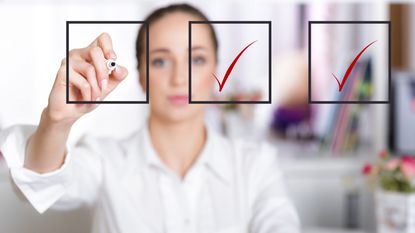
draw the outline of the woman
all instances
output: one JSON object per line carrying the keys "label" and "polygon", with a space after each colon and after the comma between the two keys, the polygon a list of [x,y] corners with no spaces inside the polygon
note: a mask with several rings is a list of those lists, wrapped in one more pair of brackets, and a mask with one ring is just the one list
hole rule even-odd
{"label": "woman", "polygon": [[[48,106],[43,110],[39,126],[16,126],[7,130],[0,139],[4,142],[2,148],[14,182],[34,207],[41,213],[50,208],[69,209],[81,205],[91,205],[94,210],[94,232],[215,232],[294,233],[300,231],[296,213],[284,190],[274,151],[269,146],[229,140],[206,128],[204,121],[204,105],[188,105],[187,42],[187,26],[189,20],[208,20],[201,12],[192,6],[183,4],[170,6],[156,10],[146,20],[150,26],[149,64],[150,68],[150,113],[145,127],[125,140],[117,141],[107,138],[83,138],[72,148],[66,148],[66,142],[72,126],[80,117],[97,107],[89,104],[77,105],[65,104],[65,70],[69,68],[70,82],[70,99],[87,101],[104,99],[127,75],[127,70],[120,65],[110,75],[104,64],[106,59],[116,59],[116,54],[112,47],[110,35],[104,33],[87,47],[70,51],[70,67],[63,61],[59,70],[49,98]],[[214,30],[209,24],[192,30],[194,44],[192,48],[193,84],[195,99],[209,99],[214,81],[211,75],[216,70],[218,45]],[[137,57],[141,87],[146,88],[145,30],[141,27],[137,40]]]}

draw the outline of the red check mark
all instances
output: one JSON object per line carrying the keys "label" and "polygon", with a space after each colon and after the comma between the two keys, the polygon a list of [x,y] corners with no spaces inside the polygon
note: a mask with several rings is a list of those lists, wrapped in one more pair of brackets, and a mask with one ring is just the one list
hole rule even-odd
{"label": "red check mark", "polygon": [[212,73],[214,77],[218,83],[219,87],[219,92],[221,92],[234,67],[241,56],[245,51],[249,47],[254,43],[258,41],[254,41],[249,44],[236,56],[231,64],[228,68],[226,72],[222,82],[220,82],[216,75]]}
{"label": "red check mark", "polygon": [[337,77],[333,74],[332,74],[333,76],[336,80],[338,84],[339,88],[339,92],[341,92],[348,78],[356,63],[360,57],[365,51],[366,49],[374,43],[377,41],[373,41],[361,50],[358,55],[357,55],[349,66],[343,78],[341,84],[339,81]]}

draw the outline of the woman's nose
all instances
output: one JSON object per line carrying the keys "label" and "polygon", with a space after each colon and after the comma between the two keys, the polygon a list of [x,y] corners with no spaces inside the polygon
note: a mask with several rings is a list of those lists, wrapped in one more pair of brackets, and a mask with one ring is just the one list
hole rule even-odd
{"label": "woman's nose", "polygon": [[180,62],[175,64],[172,80],[172,84],[176,86],[186,85],[188,80],[187,66],[188,66],[186,61],[184,62]]}

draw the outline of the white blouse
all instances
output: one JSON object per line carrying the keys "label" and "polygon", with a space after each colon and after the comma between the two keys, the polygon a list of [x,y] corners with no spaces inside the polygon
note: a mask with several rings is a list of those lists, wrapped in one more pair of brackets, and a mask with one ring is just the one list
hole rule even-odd
{"label": "white blouse", "polygon": [[37,126],[12,126],[0,134],[0,147],[10,171],[13,181],[37,211],[42,213],[49,208],[67,210],[84,204],[92,206],[94,210],[93,232],[106,233],[126,233],[130,232],[151,233],[227,233],[235,232],[268,233],[296,233],[300,231],[299,221],[296,211],[286,194],[281,173],[278,164],[276,151],[269,145],[227,139],[210,129],[207,132],[207,142],[195,163],[183,179],[166,166],[158,157],[151,143],[147,126],[125,139],[120,141],[109,138],[82,137],[74,147],[68,149],[64,164],[57,170],[49,173],[39,174],[23,167],[27,140]]}

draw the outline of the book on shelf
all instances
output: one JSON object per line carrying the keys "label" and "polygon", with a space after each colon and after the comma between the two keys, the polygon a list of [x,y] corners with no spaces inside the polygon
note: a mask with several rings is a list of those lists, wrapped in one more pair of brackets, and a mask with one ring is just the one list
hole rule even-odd
{"label": "book on shelf", "polygon": [[[334,154],[344,154],[344,153],[356,151],[360,145],[361,141],[361,136],[359,130],[359,126],[368,122],[362,122],[361,115],[368,106],[364,104],[333,104],[329,106],[329,112],[322,137],[322,149],[329,149]],[[359,62],[356,65],[350,76],[348,81],[341,92],[337,90],[333,91],[334,98],[338,101],[367,101],[371,99],[373,90],[372,75],[372,68],[371,59],[367,59]]]}

